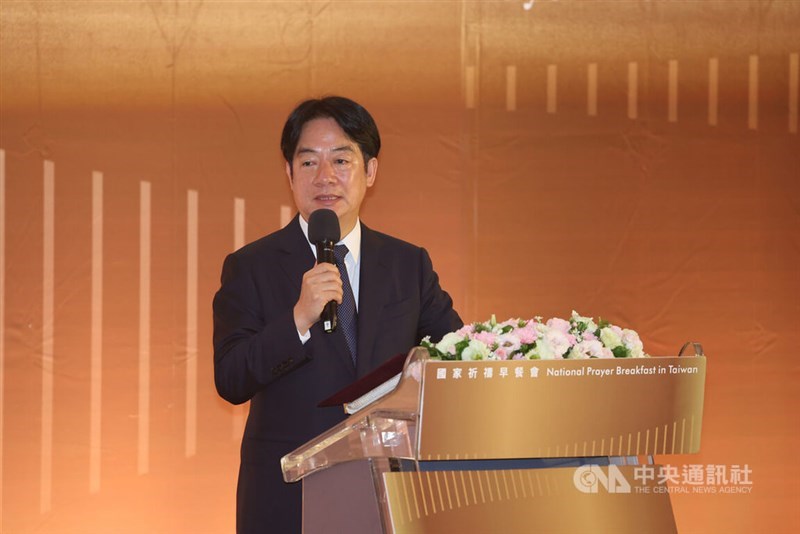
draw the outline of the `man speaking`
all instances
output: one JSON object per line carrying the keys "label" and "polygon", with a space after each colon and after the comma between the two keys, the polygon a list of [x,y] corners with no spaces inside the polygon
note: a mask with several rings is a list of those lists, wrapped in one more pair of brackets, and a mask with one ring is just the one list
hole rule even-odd
{"label": "man speaking", "polygon": [[[299,533],[301,529],[301,485],[283,483],[280,458],[345,418],[341,407],[319,408],[318,403],[398,354],[407,352],[428,334],[435,340],[463,325],[448,294],[442,290],[426,250],[367,228],[358,217],[367,189],[375,184],[381,140],[374,119],[360,104],[341,96],[303,101],[288,117],[280,140],[287,176],[299,214],[284,228],[247,245],[224,259],[220,288],[213,299],[215,388],[224,399],[235,404],[252,401],[242,443],[237,496],[237,533]],[[335,213],[340,232],[332,246],[334,263],[316,260],[317,248],[309,239],[309,221],[322,220],[321,230],[312,226],[310,234],[324,232]],[[333,301],[338,307],[335,328],[319,319]]]}

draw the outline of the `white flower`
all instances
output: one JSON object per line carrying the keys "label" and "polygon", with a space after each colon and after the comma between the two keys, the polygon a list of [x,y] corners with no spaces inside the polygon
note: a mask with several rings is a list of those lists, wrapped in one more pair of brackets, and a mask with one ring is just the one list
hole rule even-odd
{"label": "white flower", "polygon": [[544,341],[550,346],[556,357],[561,358],[569,349],[571,345],[567,334],[559,330],[551,329],[544,335]]}
{"label": "white flower", "polygon": [[[564,358],[575,359],[624,357],[643,358],[650,356],[644,352],[641,340],[635,331],[612,325],[599,328],[592,318],[582,316],[573,310],[569,322],[555,317],[544,324],[540,315],[531,320],[511,319],[501,322],[493,315],[488,322],[467,324],[456,332],[448,333],[436,344],[430,343],[430,336],[424,337],[421,344],[440,357],[469,361],[476,360],[535,359],[552,360]],[[524,354],[520,351],[523,347],[528,349]]]}
{"label": "white flower", "polygon": [[536,360],[541,359],[537,352],[536,348],[534,348],[525,353],[524,356],[527,359],[532,360]]}
{"label": "white flower", "polygon": [[610,349],[604,347],[600,341],[596,340],[587,340],[574,345],[567,357],[570,359],[607,358],[614,358],[613,354]]}
{"label": "white flower", "polygon": [[629,349],[632,358],[638,358],[645,357],[643,350],[643,345],[638,335],[635,331],[628,329],[623,329],[621,339],[622,343]]}
{"label": "white flower", "polygon": [[535,359],[550,360],[562,358],[570,347],[569,342],[565,334],[559,331],[551,329],[547,329],[542,336],[536,342],[536,346],[525,356],[531,359]]}
{"label": "white flower", "polygon": [[598,327],[591,317],[587,317],[581,316],[573,309],[571,317],[572,321],[579,324],[585,324],[586,326],[585,331],[589,331],[593,332],[597,330]]}
{"label": "white flower", "polygon": [[549,360],[556,359],[556,355],[549,343],[548,343],[543,339],[541,339],[536,342],[536,345],[531,352],[533,356],[528,359],[536,359]]}
{"label": "white flower", "polygon": [[497,337],[497,341],[498,347],[502,347],[506,349],[507,353],[511,353],[520,349],[521,343],[520,339],[512,331],[505,334],[502,334]]}
{"label": "white flower", "polygon": [[614,348],[619,346],[623,344],[621,339],[619,335],[610,327],[605,327],[600,332],[600,339],[604,345],[606,347],[613,350]]}
{"label": "white flower", "polygon": [[585,346],[584,342],[580,342],[573,346],[569,352],[566,357],[569,359],[589,359],[590,357],[588,353],[588,347]]}
{"label": "white flower", "polygon": [[455,354],[455,345],[463,339],[459,334],[451,332],[445,335],[435,346],[436,350],[443,354]]}
{"label": "white flower", "polygon": [[540,322],[536,322],[534,325],[536,329],[539,333],[539,338],[542,338],[549,331],[549,327],[545,325],[546,324]]}
{"label": "white flower", "polygon": [[479,340],[472,339],[469,344],[462,352],[461,359],[465,361],[474,360],[482,360],[487,359],[490,351],[486,344]]}

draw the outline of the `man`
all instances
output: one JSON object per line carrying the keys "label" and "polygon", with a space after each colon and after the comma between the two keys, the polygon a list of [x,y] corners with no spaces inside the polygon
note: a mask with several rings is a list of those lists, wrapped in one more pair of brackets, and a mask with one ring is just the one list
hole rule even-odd
{"label": "man", "polygon": [[[222,269],[221,286],[214,299],[214,356],[216,389],[223,398],[235,404],[252,401],[242,444],[237,500],[237,532],[298,533],[301,527],[301,485],[283,483],[280,458],[345,418],[341,408],[317,408],[318,403],[397,354],[407,352],[427,334],[435,340],[463,325],[448,294],[441,289],[426,250],[369,229],[359,221],[359,211],[367,189],[375,184],[381,139],[371,115],[361,105],[340,96],[302,102],[290,115],[284,127],[281,142],[287,176],[299,214],[286,227],[227,256]],[[333,210],[340,221],[346,280],[336,265],[315,262],[315,249],[308,240],[308,221],[313,212],[322,208]],[[319,321],[324,305],[332,299],[342,305],[348,299],[356,305],[355,343],[345,337],[342,326],[332,333],[325,333]]]}

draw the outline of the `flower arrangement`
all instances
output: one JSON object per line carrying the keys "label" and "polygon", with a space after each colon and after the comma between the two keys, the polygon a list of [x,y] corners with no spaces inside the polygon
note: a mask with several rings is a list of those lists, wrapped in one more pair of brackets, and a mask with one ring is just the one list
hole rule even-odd
{"label": "flower arrangement", "polygon": [[438,343],[432,343],[428,335],[420,344],[428,350],[432,358],[446,360],[586,359],[593,358],[639,358],[648,356],[643,350],[642,342],[635,331],[618,327],[602,320],[595,321],[589,317],[584,317],[573,311],[569,320],[552,318],[545,322],[539,317],[529,320],[511,319],[498,323],[494,315],[488,322],[478,322],[466,325],[457,331],[446,334]]}

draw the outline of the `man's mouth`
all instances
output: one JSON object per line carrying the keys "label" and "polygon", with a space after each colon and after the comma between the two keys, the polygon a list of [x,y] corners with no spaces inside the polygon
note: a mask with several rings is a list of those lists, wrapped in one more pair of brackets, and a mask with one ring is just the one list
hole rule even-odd
{"label": "man's mouth", "polygon": [[315,197],[316,200],[322,202],[332,202],[338,200],[340,197],[336,195],[319,195]]}

